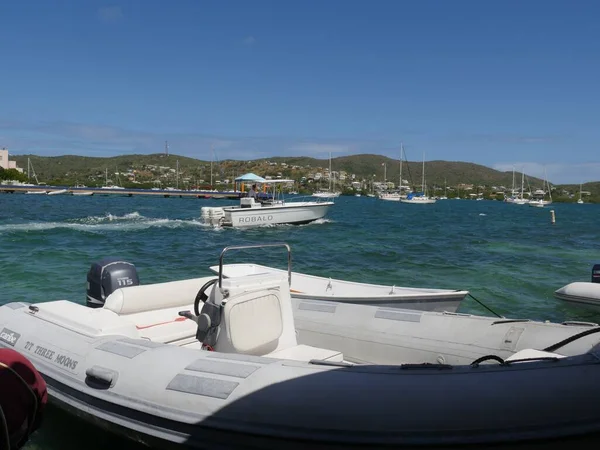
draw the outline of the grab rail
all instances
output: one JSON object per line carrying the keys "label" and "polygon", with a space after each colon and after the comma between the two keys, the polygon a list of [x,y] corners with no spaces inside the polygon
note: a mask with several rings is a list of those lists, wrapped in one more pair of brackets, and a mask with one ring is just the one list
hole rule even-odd
{"label": "grab rail", "polygon": [[292,260],[291,255],[291,250],[290,246],[286,243],[272,243],[270,244],[257,244],[251,245],[229,246],[223,249],[220,255],[219,262],[219,288],[223,287],[222,286],[223,270],[223,259],[225,253],[231,250],[250,249],[255,248],[278,247],[283,246],[287,248],[288,254],[288,282],[291,287],[291,264]]}

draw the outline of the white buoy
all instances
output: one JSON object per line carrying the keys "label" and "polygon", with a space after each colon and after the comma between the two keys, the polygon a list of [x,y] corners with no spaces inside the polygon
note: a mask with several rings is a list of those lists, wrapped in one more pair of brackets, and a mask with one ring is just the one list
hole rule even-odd
{"label": "white buoy", "polygon": [[554,210],[550,210],[551,220],[551,224],[555,224],[555,212]]}

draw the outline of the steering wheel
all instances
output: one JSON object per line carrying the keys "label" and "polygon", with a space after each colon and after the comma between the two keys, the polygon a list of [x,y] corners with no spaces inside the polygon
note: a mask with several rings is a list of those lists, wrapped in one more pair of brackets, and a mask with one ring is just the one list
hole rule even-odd
{"label": "steering wheel", "polygon": [[208,299],[208,295],[205,293],[207,289],[218,281],[218,277],[214,279],[210,280],[203,285],[198,292],[195,298],[194,307],[194,312],[196,316],[200,315],[199,305],[201,301],[204,302]]}

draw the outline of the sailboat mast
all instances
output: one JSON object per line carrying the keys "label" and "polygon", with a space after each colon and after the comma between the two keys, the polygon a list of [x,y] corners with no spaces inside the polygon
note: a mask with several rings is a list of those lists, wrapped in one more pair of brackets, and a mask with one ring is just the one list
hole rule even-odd
{"label": "sailboat mast", "polygon": [[425,196],[424,181],[424,176],[425,160],[424,151],[423,153],[423,159],[422,176],[422,191]]}
{"label": "sailboat mast", "polygon": [[213,167],[214,151],[212,145],[211,146],[211,152],[210,171],[210,182],[211,188],[212,190],[213,182]]}
{"label": "sailboat mast", "polygon": [[403,148],[403,143],[401,143],[400,162],[399,184],[398,187],[400,193],[401,193],[402,185],[402,166]]}
{"label": "sailboat mast", "polygon": [[514,196],[515,188],[515,166],[513,165],[512,183],[511,196],[512,197]]}
{"label": "sailboat mast", "polygon": [[521,189],[521,200],[523,200],[524,190],[524,170],[522,170],[522,174]]}
{"label": "sailboat mast", "polygon": [[332,167],[331,156],[331,152],[329,152],[329,191],[332,192]]}

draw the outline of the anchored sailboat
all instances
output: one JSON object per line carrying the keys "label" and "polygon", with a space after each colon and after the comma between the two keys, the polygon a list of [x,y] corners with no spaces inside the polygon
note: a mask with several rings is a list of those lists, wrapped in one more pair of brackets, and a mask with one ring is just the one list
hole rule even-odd
{"label": "anchored sailboat", "polygon": [[412,204],[432,204],[436,202],[436,200],[426,195],[425,174],[425,158],[423,153],[422,179],[422,192],[416,194],[412,193],[408,194],[406,198],[402,198],[399,200],[403,203]]}
{"label": "anchored sailboat", "polygon": [[334,198],[339,196],[341,192],[333,192],[332,189],[332,177],[333,179],[331,153],[330,151],[329,156],[329,187],[327,191],[320,190],[312,194],[313,197],[326,198]]}

